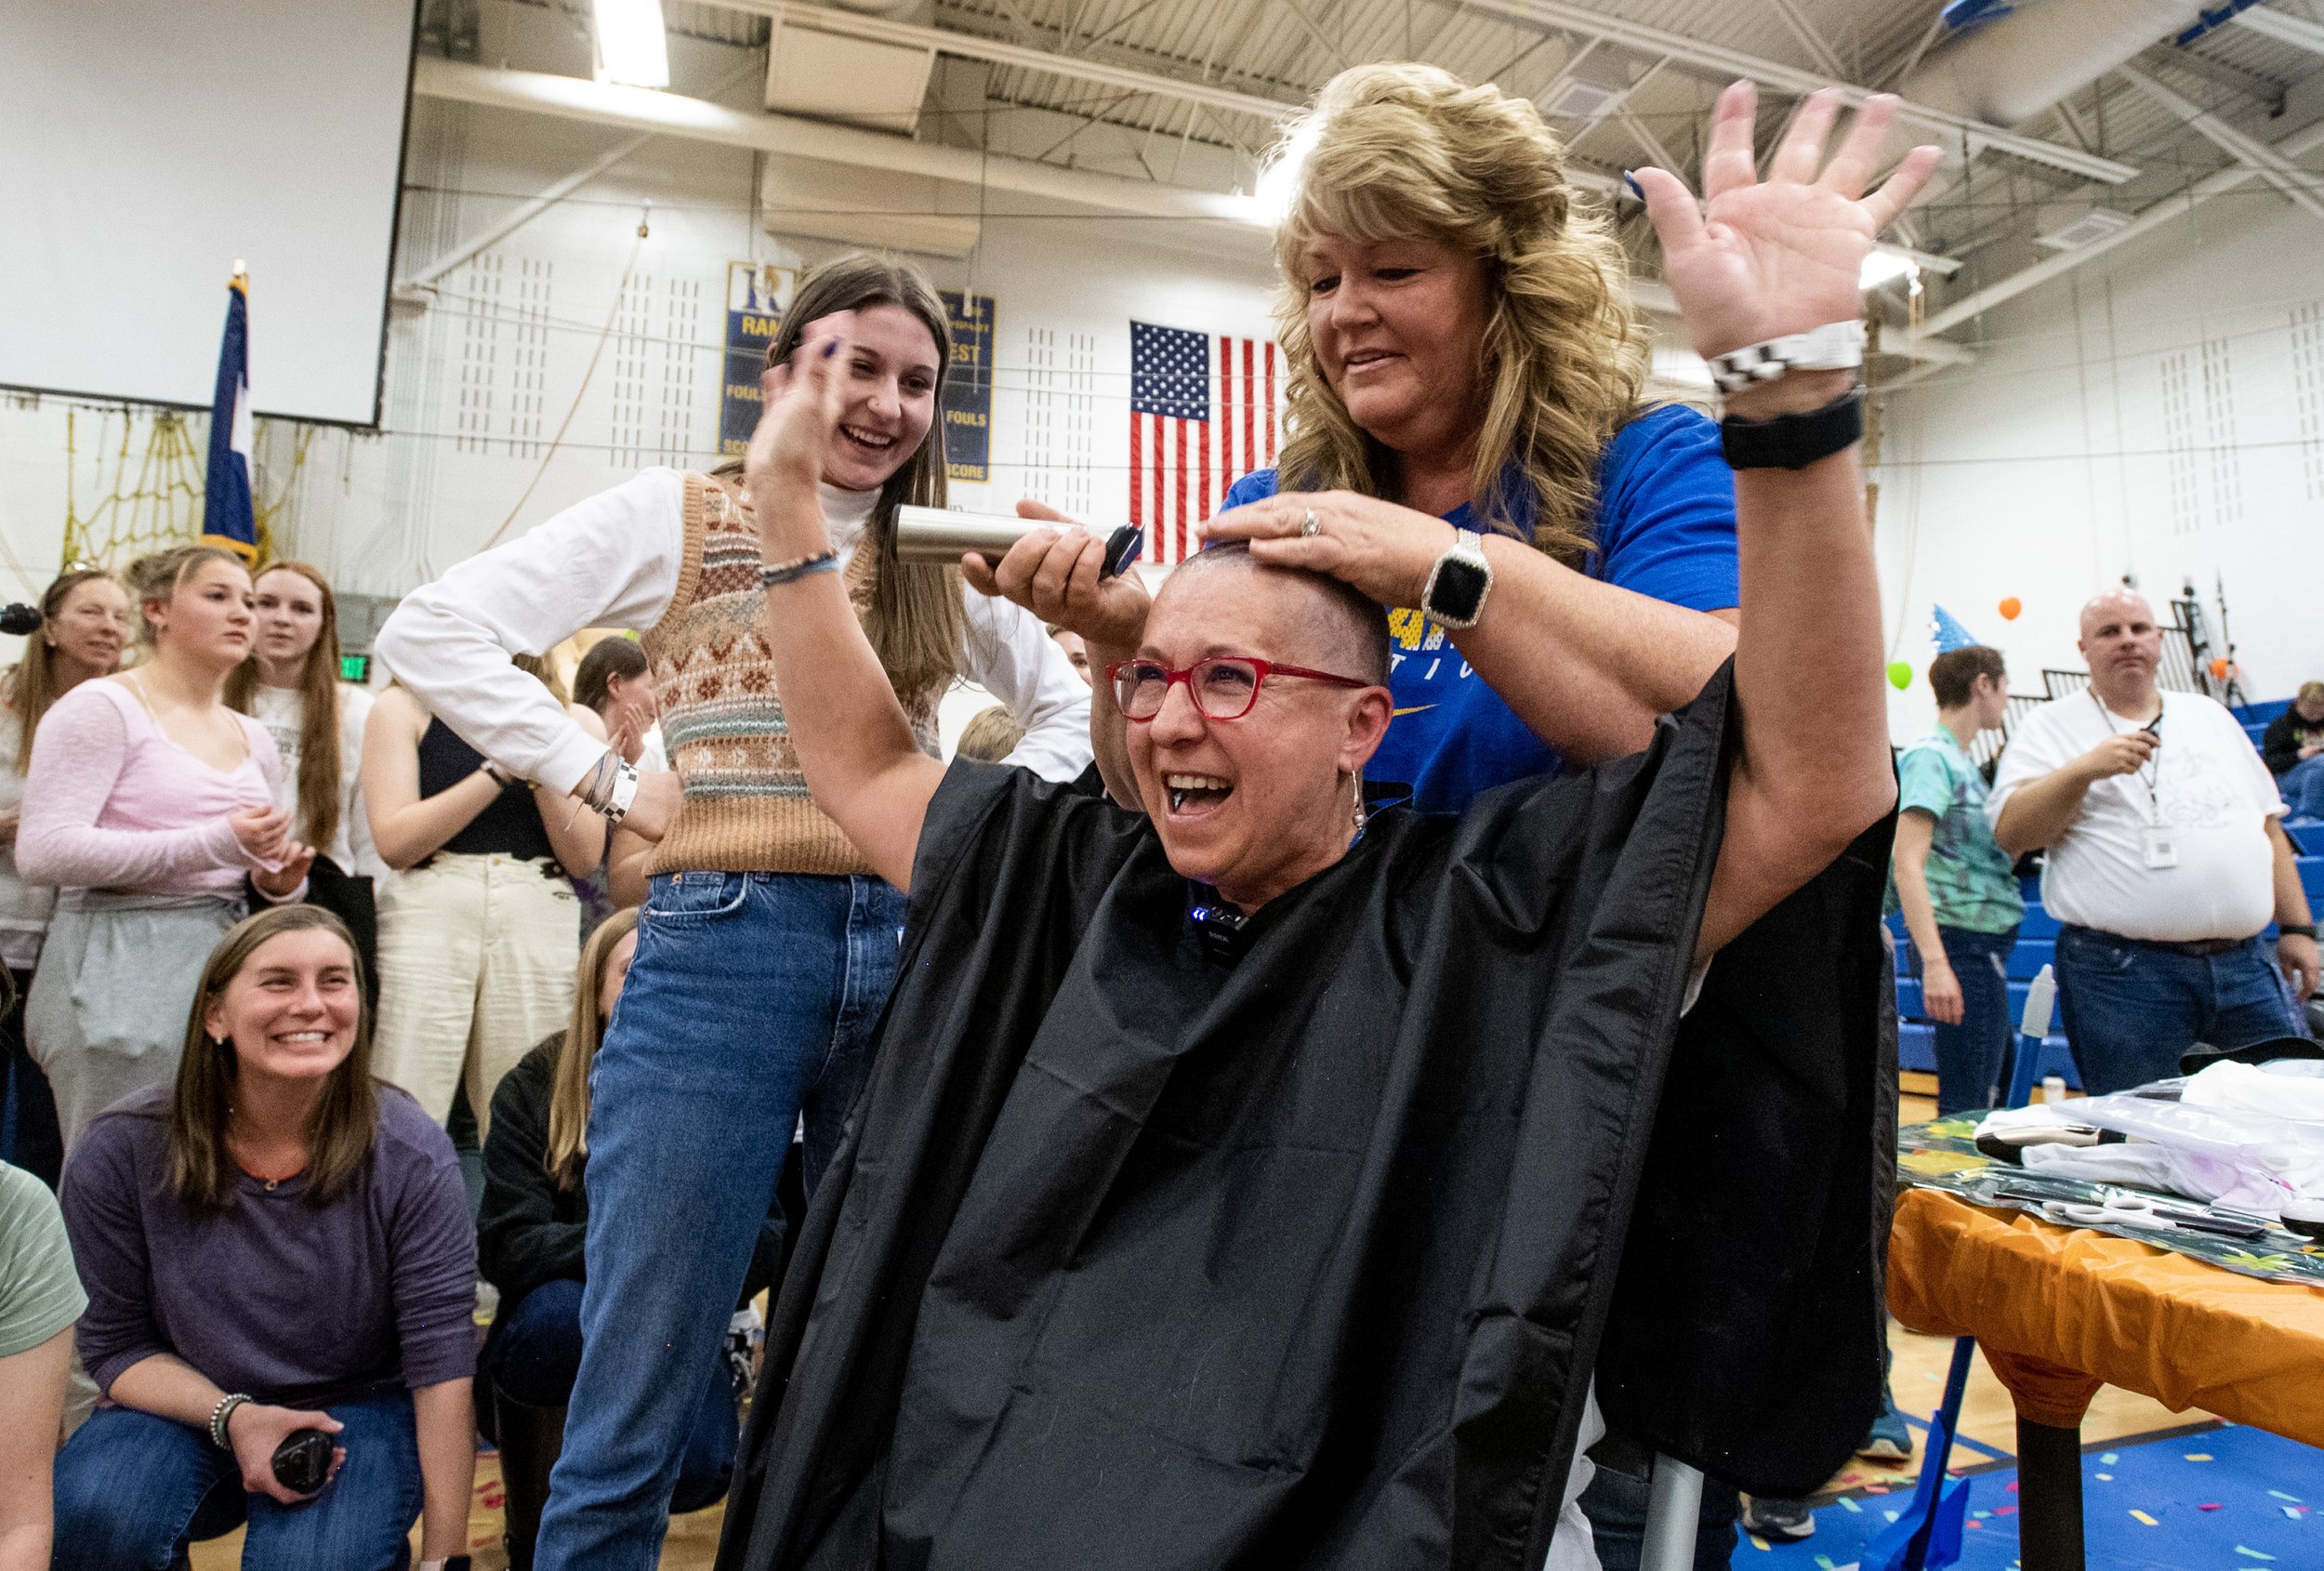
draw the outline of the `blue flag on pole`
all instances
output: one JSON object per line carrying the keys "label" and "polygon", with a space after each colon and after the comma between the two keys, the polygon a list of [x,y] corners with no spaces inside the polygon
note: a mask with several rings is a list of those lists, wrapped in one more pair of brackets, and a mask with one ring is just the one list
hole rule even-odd
{"label": "blue flag on pole", "polygon": [[249,402],[247,279],[239,263],[229,285],[229,306],[220,350],[210,429],[202,543],[231,549],[246,561],[255,561],[257,551],[252,478],[254,419]]}

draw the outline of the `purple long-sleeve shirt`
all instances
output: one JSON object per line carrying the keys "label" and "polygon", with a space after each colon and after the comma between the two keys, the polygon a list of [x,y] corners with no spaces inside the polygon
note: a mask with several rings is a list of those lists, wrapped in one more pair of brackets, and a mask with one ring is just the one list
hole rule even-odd
{"label": "purple long-sleeve shirt", "polygon": [[225,1390],[287,1406],[312,1406],[403,1385],[416,1389],[473,1374],[474,1234],[452,1144],[408,1094],[382,1085],[373,1158],[340,1198],[319,1211],[304,1203],[302,1178],[267,1185],[242,1174],[236,1205],[218,1217],[196,1216],[179,1201],[170,1182],[167,1126],[171,1089],[160,1087],[124,1101],[91,1122],[65,1168],[60,1196],[78,1272],[90,1301],[76,1333],[82,1360],[101,1392],[133,1364],[157,1353],[172,1353]]}

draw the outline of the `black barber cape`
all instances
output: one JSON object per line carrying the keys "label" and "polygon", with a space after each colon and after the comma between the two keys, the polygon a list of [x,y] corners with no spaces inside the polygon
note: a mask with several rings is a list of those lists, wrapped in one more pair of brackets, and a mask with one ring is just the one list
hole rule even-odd
{"label": "black barber cape", "polygon": [[[1692,1236],[1657,1242],[1675,1261],[1616,1270],[1631,1214],[1750,1227],[1750,1177],[1672,1132],[1681,1194],[1639,1195],[1721,825],[1730,688],[1723,673],[1637,758],[1485,794],[1459,818],[1382,813],[1341,862],[1253,915],[1240,959],[1224,958],[1189,926],[1187,891],[1145,819],[1010,768],[957,763],[932,799],[919,846],[901,973],[851,1135],[824,1180],[777,1305],[719,1563],[727,1571],[1082,1571],[1086,1568],[1534,1566],[1555,1524],[1599,1341],[1628,1297],[1647,1346],[1633,1369],[1597,1366],[1602,1404],[1644,1440],[1729,1477],[1752,1473],[1755,1446],[1803,1494],[1849,1452],[1878,1406],[1880,1327],[1872,1013],[1880,882],[1858,870],[1774,914],[1799,942],[1762,948],[1726,1003],[1709,984],[1710,1052],[1736,1061],[1708,1079],[1725,1116],[1755,1119],[1753,1071],[1808,1117],[1751,1131],[1747,1155],[1801,1146],[1777,1183],[1791,1211],[1702,1262]],[[1786,1065],[1749,1038],[1750,998],[1774,982],[1821,1064]],[[1688,1384],[1719,1380],[1714,1413]],[[1796,1087],[1795,1067],[1836,1083]]]}

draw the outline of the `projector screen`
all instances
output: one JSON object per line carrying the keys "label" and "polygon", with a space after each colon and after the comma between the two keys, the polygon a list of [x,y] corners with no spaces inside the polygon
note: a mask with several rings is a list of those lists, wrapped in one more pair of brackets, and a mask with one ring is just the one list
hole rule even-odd
{"label": "projector screen", "polygon": [[250,274],[251,403],[258,415],[376,426],[417,0],[0,0],[0,387],[205,408],[211,403],[231,268],[243,258]]}

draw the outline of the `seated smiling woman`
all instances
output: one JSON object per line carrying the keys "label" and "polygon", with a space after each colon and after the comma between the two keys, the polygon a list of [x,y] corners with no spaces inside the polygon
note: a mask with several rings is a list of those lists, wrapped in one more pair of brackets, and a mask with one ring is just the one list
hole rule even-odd
{"label": "seated smiling woman", "polygon": [[[1364,813],[1357,783],[1392,728],[1388,631],[1378,603],[1337,578],[1241,547],[1200,553],[1166,581],[1134,651],[1107,664],[1139,814],[1006,769],[926,759],[851,614],[822,515],[800,486],[841,407],[833,366],[852,322],[813,322],[793,367],[772,373],[746,472],[763,540],[773,663],[809,790],[871,865],[912,896],[902,965],[873,1074],[786,1274],[720,1560],[727,1571],[871,1564],[988,1567],[1577,1567],[1593,1564],[1575,1457],[1595,1426],[1591,1377],[1639,1417],[1684,1416],[1683,1451],[1716,1455],[1750,1487],[1827,1476],[1879,1401],[1874,1001],[1882,976],[1874,931],[1894,788],[1880,676],[1881,621],[1850,406],[1736,441],[1744,591],[1734,662],[1628,759],[1481,794],[1460,814]],[[1678,301],[1707,356],[1845,315],[1871,237],[1924,178],[1934,149],[1861,198],[1894,102],[1876,99],[1824,169],[1834,100],[1813,100],[1760,182],[1750,175],[1749,90],[1723,103],[1709,161],[1709,214],[1667,173],[1645,181]],[[1708,1303],[1680,1250],[1646,1249],[1644,1282],[1616,1271],[1687,997],[1699,986],[1689,1044],[1742,1094],[1731,1111],[1791,1206],[1742,1212],[1725,1190],[1694,1196],[1705,1253],[1776,1241],[1756,1274],[1723,1270]],[[1616,1320],[1662,1338],[1654,1361],[1598,1358]],[[1826,1076],[1850,1093],[1806,1108],[1795,1084]],[[1853,1242],[1791,1255],[1804,1210],[1810,1233]],[[1815,1358],[1826,1367],[1769,1394],[1763,1382]]]}
{"label": "seated smiling woman", "polygon": [[[136,1094],[96,1118],[68,1161],[60,1200],[89,1306],[78,1329],[78,1352],[106,1401],[63,1448],[56,1462],[56,1571],[182,1565],[186,1544],[246,1525],[243,1571],[401,1571],[414,1518],[420,1518],[422,1571],[464,1552],[472,1468],[473,1236],[452,1145],[411,1098],[371,1076],[369,1029],[351,938],[336,916],[300,904],[243,920],[218,943],[200,978],[176,1085]],[[322,1431],[333,1447],[328,1481],[303,1494],[279,1480],[272,1459],[301,1431]]]}

